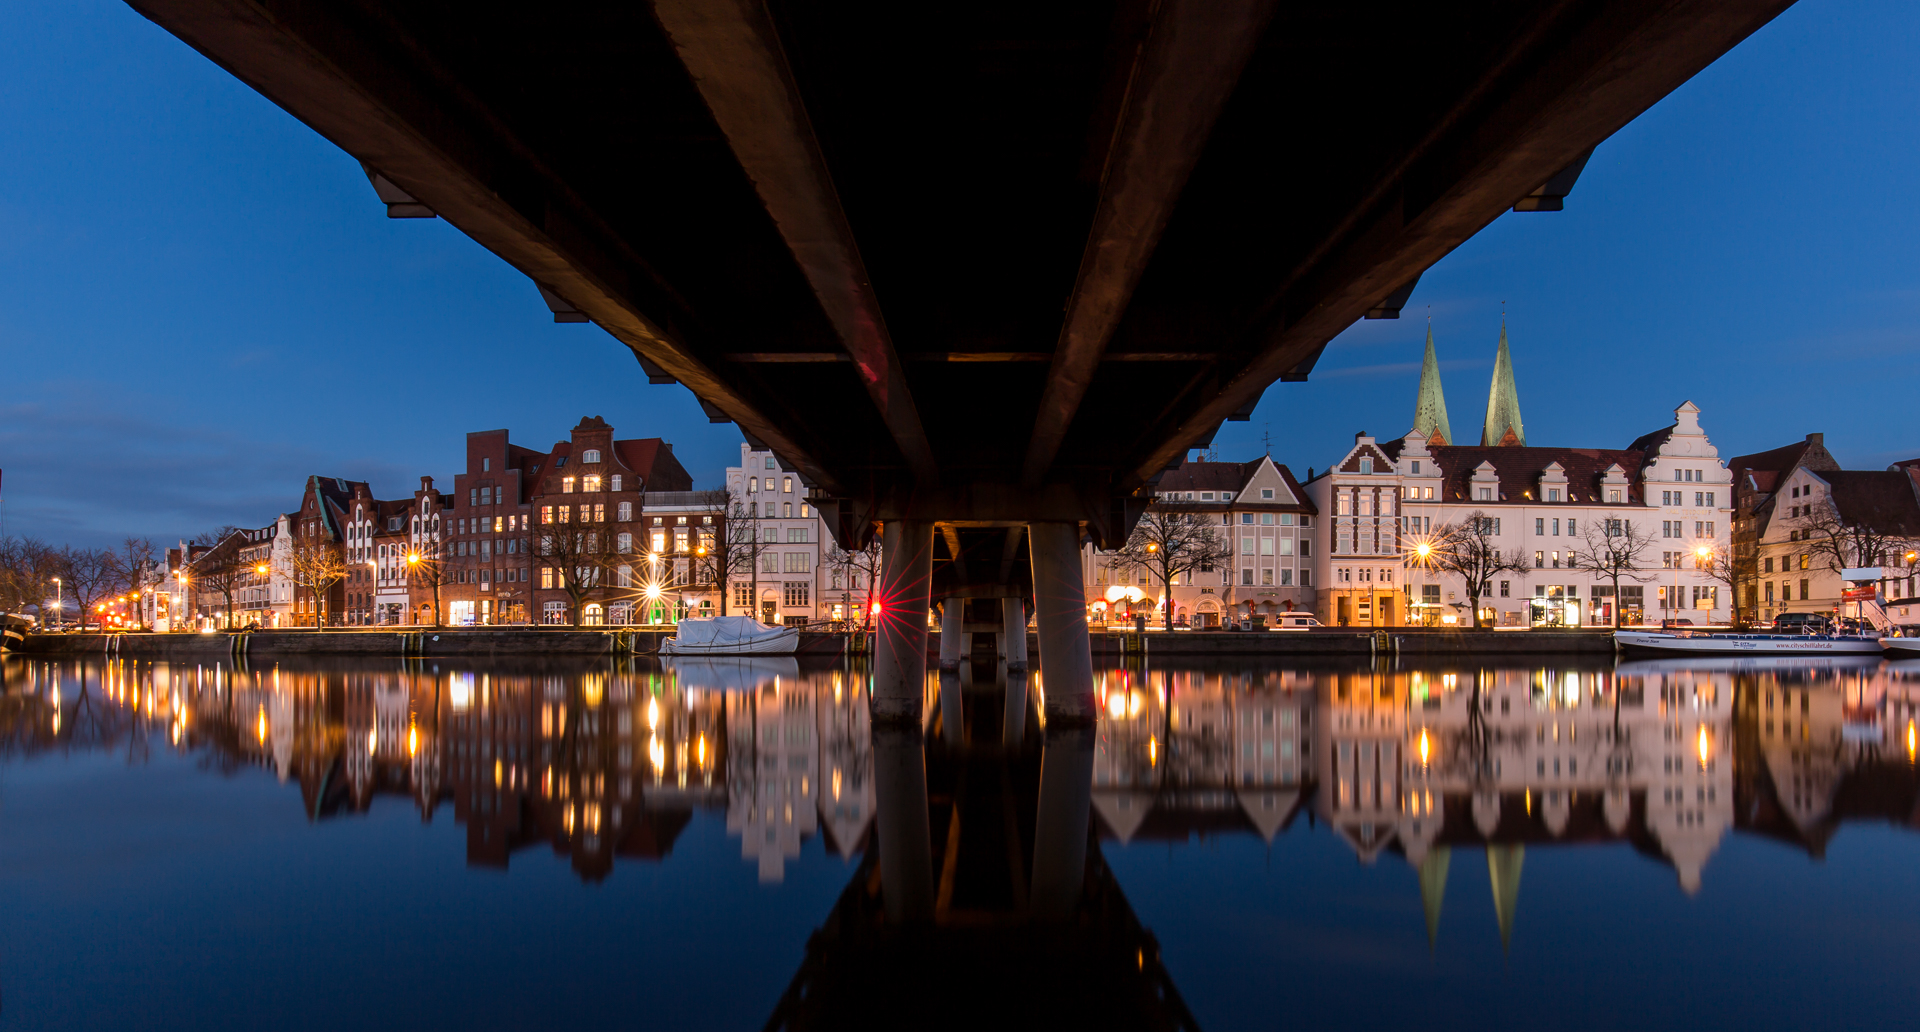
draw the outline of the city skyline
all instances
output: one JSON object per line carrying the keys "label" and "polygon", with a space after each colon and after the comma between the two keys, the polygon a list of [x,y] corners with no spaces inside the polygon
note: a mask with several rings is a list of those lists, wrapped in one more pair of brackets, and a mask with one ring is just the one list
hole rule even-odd
{"label": "city skyline", "polygon": [[[131,532],[163,539],[265,518],[287,507],[281,485],[315,474],[370,480],[382,494],[454,470],[465,431],[500,426],[555,440],[585,411],[673,441],[699,487],[716,487],[740,440],[734,426],[710,424],[684,387],[648,387],[627,351],[595,326],[556,324],[527,279],[439,220],[386,220],[360,168],[330,144],[127,8],[103,4],[10,7],[5,130],[16,152],[38,156],[13,168],[7,208],[0,332],[16,362],[0,405],[6,532],[97,545]],[[1881,170],[1910,161],[1910,135],[1882,129],[1914,121],[1913,73],[1897,56],[1920,31],[1920,11],[1864,2],[1793,8],[1599,147],[1561,213],[1505,215],[1428,272],[1397,322],[1360,322],[1334,340],[1307,384],[1274,384],[1249,423],[1227,423],[1213,444],[1223,458],[1272,454],[1301,468],[1326,462],[1356,430],[1394,437],[1416,384],[1430,312],[1442,370],[1460,391],[1490,372],[1504,311],[1534,438],[1547,445],[1629,438],[1639,432],[1652,355],[1683,355],[1657,377],[1720,416],[1715,430],[1733,452],[1757,451],[1820,430],[1844,466],[1873,469],[1920,451],[1920,441],[1877,416],[1902,400],[1888,377],[1857,378],[1846,367],[1907,354],[1920,279],[1899,259],[1911,216],[1890,205]],[[1848,404],[1809,407],[1784,436],[1763,398],[1777,381]],[[310,380],[324,386],[321,399],[297,401]]]}

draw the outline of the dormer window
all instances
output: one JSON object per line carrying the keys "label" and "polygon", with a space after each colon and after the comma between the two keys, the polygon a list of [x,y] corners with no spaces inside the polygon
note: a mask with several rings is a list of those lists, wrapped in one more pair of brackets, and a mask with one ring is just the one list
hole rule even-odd
{"label": "dormer window", "polygon": [[586,464],[596,464],[602,461],[600,450],[594,449],[586,449],[581,456],[582,462]]}
{"label": "dormer window", "polygon": [[1359,473],[1363,475],[1371,474],[1373,471],[1373,463],[1371,457],[1362,457],[1359,461]]}
{"label": "dormer window", "polygon": [[1489,501],[1493,500],[1493,492],[1491,487],[1479,487],[1476,492],[1476,500]]}
{"label": "dormer window", "polygon": [[1548,488],[1546,491],[1546,500],[1549,502],[1556,502],[1560,501],[1560,490],[1557,488]]}
{"label": "dormer window", "polygon": [[1201,500],[1210,501],[1215,500],[1215,493],[1210,491],[1200,493]]}
{"label": "dormer window", "polygon": [[559,468],[564,467],[567,461],[567,456],[561,456],[556,458],[554,465],[556,469]]}
{"label": "dormer window", "polygon": [[1621,492],[1618,490],[1610,490],[1608,493],[1608,501],[1611,503],[1619,503],[1621,499]]}

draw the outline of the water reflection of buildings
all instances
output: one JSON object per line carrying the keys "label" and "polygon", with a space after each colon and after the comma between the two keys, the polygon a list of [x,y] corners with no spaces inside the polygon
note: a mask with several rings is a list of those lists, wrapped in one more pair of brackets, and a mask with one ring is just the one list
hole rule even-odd
{"label": "water reflection of buildings", "polygon": [[832,848],[849,857],[861,847],[873,813],[864,707],[840,670],[801,675],[790,659],[763,682],[733,692],[710,676],[630,663],[503,672],[456,670],[418,663],[301,671],[114,661],[77,663],[9,662],[1,720],[9,749],[28,752],[74,747],[146,749],[157,731],[176,748],[205,754],[223,771],[258,765],[299,786],[302,811],[313,821],[367,811],[381,796],[408,798],[427,823],[446,802],[467,831],[469,863],[505,867],[515,852],[544,841],[586,880],[605,878],[617,857],[657,860],[666,856],[696,809],[723,810],[764,880],[776,880],[803,840],[825,826]]}

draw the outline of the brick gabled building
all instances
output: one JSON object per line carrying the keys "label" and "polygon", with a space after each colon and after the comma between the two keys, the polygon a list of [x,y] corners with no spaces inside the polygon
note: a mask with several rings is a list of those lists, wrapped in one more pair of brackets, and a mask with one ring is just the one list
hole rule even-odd
{"label": "brick gabled building", "polygon": [[[598,523],[641,564],[645,546],[642,511],[646,491],[688,492],[692,479],[672,453],[671,445],[661,439],[615,440],[613,428],[599,416],[584,418],[566,440],[543,452],[513,444],[506,429],[469,433],[465,470],[455,476],[453,490],[442,496],[425,477],[408,518],[409,548],[439,548],[438,570],[415,569],[411,602],[415,619],[431,623],[435,573],[446,624],[457,626],[541,622],[572,623],[571,600],[563,590],[539,588],[539,572],[528,547],[542,517],[550,524]],[[609,571],[587,618],[599,624],[630,619],[630,603],[638,596],[638,580]],[[555,584],[557,574],[549,568],[546,583]]]}
{"label": "brick gabled building", "polygon": [[[453,571],[448,540],[452,523],[452,499],[438,490],[431,476],[421,476],[421,483],[408,507],[403,525],[405,538],[397,567],[408,588],[408,610],[406,622],[417,624],[444,623],[446,588]],[[421,559],[417,564],[408,561],[416,556]]]}
{"label": "brick gabled building", "polygon": [[[372,499],[366,483],[330,477],[309,476],[303,495],[301,505],[290,517],[294,537],[332,550],[346,563],[346,525],[356,497]],[[292,585],[293,623],[297,626],[313,626],[323,617],[332,626],[342,625],[346,609],[346,580],[339,580],[327,588],[324,599],[317,597],[311,589],[296,582]]]}
{"label": "brick gabled building", "polygon": [[1737,575],[1735,589],[1739,619],[1750,621],[1761,620],[1760,540],[1764,527],[1772,515],[1773,503],[1788,479],[1800,470],[1839,471],[1840,465],[1824,447],[1822,433],[1811,433],[1803,441],[1753,454],[1735,457],[1727,463],[1733,478],[1732,549]]}
{"label": "brick gabled building", "polygon": [[[1156,486],[1153,506],[1203,515],[1234,554],[1218,567],[1202,567],[1173,585],[1174,625],[1201,628],[1313,606],[1313,526],[1320,509],[1288,468],[1265,455],[1243,463],[1189,460],[1164,475]],[[1089,546],[1088,601],[1105,603],[1113,585],[1134,584],[1164,605],[1164,587],[1138,568],[1117,569]]]}
{"label": "brick gabled building", "polygon": [[449,506],[447,548],[448,575],[441,589],[449,624],[457,626],[528,623],[530,575],[526,544],[532,506],[529,492],[533,477],[546,461],[545,453],[510,443],[507,429],[468,433],[466,441],[466,469],[454,477],[454,488],[447,500]]}

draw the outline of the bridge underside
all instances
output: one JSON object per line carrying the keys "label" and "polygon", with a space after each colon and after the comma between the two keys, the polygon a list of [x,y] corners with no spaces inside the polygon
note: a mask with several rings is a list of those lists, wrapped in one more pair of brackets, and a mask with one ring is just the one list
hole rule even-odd
{"label": "bridge underside", "polygon": [[136,8],[361,160],[392,216],[441,216],[540,284],[559,319],[596,322],[633,350],[653,383],[678,382],[808,478],[844,544],[865,540],[877,520],[910,519],[994,528],[1037,520],[1076,524],[1105,544],[1123,539],[1156,475],[1282,380],[1305,380],[1325,343],[1359,317],[1394,314],[1421,272],[1507,209],[1556,210],[1591,148],[1786,7],[1789,0],[1489,0],[1481,2],[1212,0],[930,4],[733,0],[654,0],[649,4],[470,5],[438,0],[128,0]]}

